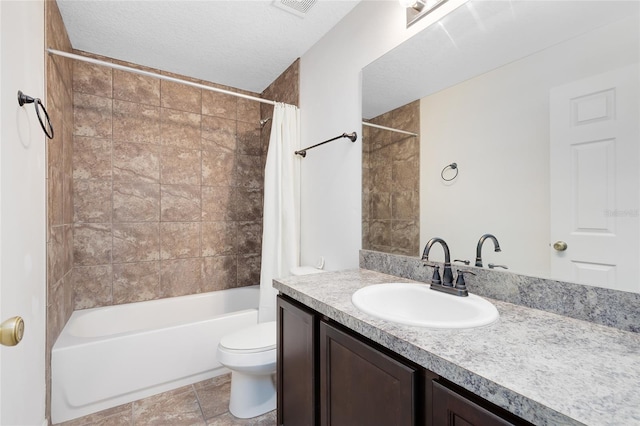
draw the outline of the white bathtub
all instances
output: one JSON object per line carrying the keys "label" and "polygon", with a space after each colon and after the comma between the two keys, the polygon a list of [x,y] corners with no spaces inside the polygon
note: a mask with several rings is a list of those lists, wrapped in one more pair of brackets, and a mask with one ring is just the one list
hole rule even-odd
{"label": "white bathtub", "polygon": [[76,311],[71,316],[52,349],[51,370],[51,419],[53,423],[62,422],[219,375],[228,372],[216,361],[216,349],[222,336],[228,333],[257,323],[257,311],[259,296],[259,286],[253,286],[208,293]]}

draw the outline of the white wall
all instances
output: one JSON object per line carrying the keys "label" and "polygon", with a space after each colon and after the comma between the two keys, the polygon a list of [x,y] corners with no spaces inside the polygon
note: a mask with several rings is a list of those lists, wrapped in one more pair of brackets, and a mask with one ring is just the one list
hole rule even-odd
{"label": "white wall", "polygon": [[[446,240],[454,257],[474,261],[476,244],[481,234],[492,233],[497,237],[503,249],[501,253],[493,253],[493,244],[489,241],[483,251],[484,265],[489,262],[508,265],[511,271],[538,276],[549,276],[550,236],[549,197],[549,91],[553,87],[638,62],[638,17],[631,17],[621,22],[601,28],[422,99],[421,104],[421,247],[430,237],[439,236]],[[453,162],[458,164],[459,176],[453,183],[444,183],[439,175],[443,167]],[[438,248],[434,253],[433,260],[442,260],[441,252]]]}
{"label": "white wall", "polygon": [[46,272],[45,249],[46,245],[45,186],[45,137],[38,122],[33,105],[18,106],[17,90],[44,100],[44,1],[0,1],[0,260],[0,322],[19,314],[25,319],[24,339],[14,347],[0,346],[0,425],[41,425],[45,420],[45,313]]}
{"label": "white wall", "polygon": [[303,148],[344,133],[356,131],[360,137],[355,143],[342,139],[309,151],[301,166],[301,263],[316,264],[321,255],[325,258],[327,271],[358,267],[358,251],[361,247],[361,171],[362,147],[360,138],[362,133],[361,82],[361,70],[365,66],[448,12],[463,4],[465,0],[452,0],[410,28],[406,30],[406,13],[396,0],[378,1],[363,0],[360,4],[302,57],[300,67],[300,99]]}

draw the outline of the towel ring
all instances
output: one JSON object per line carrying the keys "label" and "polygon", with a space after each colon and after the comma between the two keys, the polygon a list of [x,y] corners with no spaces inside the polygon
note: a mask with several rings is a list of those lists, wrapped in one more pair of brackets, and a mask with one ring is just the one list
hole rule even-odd
{"label": "towel ring", "polygon": [[[458,175],[459,170],[457,164],[458,163],[451,163],[443,168],[441,172],[441,177],[443,180],[448,182],[454,180]],[[455,170],[455,174],[451,178],[447,179],[444,175],[445,173],[448,169]]]}
{"label": "towel ring", "polygon": [[[18,102],[21,107],[26,103],[34,103],[35,108],[37,117],[42,128],[45,134],[49,139],[53,139],[54,135],[54,130],[51,123],[49,116],[42,102],[39,98],[34,98],[25,94],[19,90],[18,93]],[[44,113],[46,119],[47,125],[46,127],[44,123],[40,113],[40,108]]]}

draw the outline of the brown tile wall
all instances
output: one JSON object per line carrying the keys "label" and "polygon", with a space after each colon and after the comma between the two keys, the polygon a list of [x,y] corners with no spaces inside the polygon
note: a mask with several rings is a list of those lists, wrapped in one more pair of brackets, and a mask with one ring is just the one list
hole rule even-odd
{"label": "brown tile wall", "polygon": [[[72,61],[58,56],[46,55],[45,61],[46,87],[46,105],[54,130],[54,138],[47,141],[47,315],[46,360],[47,394],[50,395],[50,363],[52,347],[73,310],[73,289],[72,285],[73,253],[73,192],[72,188],[73,122],[72,87]],[[71,51],[71,45],[55,0],[46,0],[45,5],[45,46],[64,51]],[[49,398],[47,397],[47,416],[50,411]]]}
{"label": "brown tile wall", "polygon": [[[394,254],[419,255],[419,176],[420,138],[380,129],[363,126],[363,193],[362,197],[363,215],[362,221],[363,249],[374,250]],[[375,124],[416,133],[420,132],[419,100],[369,120]]]}
{"label": "brown tile wall", "polygon": [[[74,264],[75,309],[146,300],[255,284],[259,282],[262,225],[262,199],[263,171],[271,123],[260,128],[260,116],[270,117],[272,106],[235,97],[76,61],[73,74],[74,110]],[[267,98],[298,104],[298,60],[262,94]]]}
{"label": "brown tile wall", "polygon": [[[211,291],[259,283],[262,227],[263,151],[260,126],[261,110],[257,102],[75,60],[73,69],[74,139],[73,177],[74,199],[74,287],[75,309],[80,309]],[[174,76],[204,84],[211,83]]]}
{"label": "brown tile wall", "polygon": [[[299,105],[299,66],[300,60],[297,59],[268,87],[262,93],[263,98],[294,105]],[[266,156],[271,130],[271,123],[270,119],[262,128],[263,165],[266,161]],[[273,106],[268,104],[261,104],[261,115],[264,119],[272,117],[273,111]]]}

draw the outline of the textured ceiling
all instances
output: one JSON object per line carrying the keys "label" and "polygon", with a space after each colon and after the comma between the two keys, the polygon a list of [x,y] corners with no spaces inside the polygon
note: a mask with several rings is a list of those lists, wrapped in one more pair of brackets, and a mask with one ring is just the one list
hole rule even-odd
{"label": "textured ceiling", "polygon": [[276,7],[273,0],[209,0],[203,1],[167,0],[129,0],[125,1],[103,0],[57,0],[73,48],[84,51],[259,93],[267,87],[292,63],[309,49],[346,15],[361,0],[320,0],[302,17]]}

